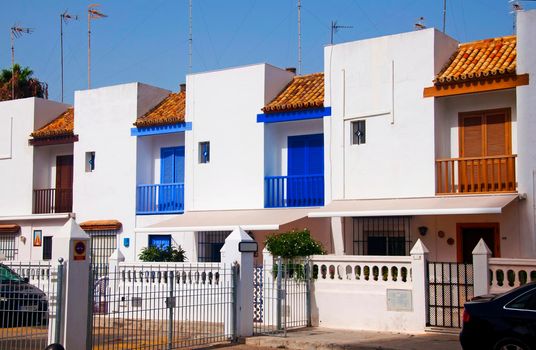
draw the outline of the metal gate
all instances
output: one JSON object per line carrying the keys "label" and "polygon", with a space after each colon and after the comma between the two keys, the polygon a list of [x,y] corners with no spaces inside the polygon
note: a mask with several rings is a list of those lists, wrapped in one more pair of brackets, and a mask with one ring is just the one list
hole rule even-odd
{"label": "metal gate", "polygon": [[151,350],[188,348],[233,340],[235,336],[235,313],[238,267],[220,263],[120,263],[118,267],[110,266],[105,276],[95,269],[90,274],[90,294],[87,350],[126,349],[138,349]]}
{"label": "metal gate", "polygon": [[436,327],[459,328],[462,326],[462,322],[464,303],[469,300],[474,296],[473,275],[473,264],[440,262],[428,262],[429,307],[428,326]]}
{"label": "metal gate", "polygon": [[307,327],[311,326],[311,303],[310,299],[311,283],[311,271],[310,262],[304,259],[298,260],[285,260],[277,257],[275,265],[270,261],[254,268],[254,313],[253,317],[254,327],[254,335],[269,334],[286,336],[287,329]]}
{"label": "metal gate", "polygon": [[42,350],[50,343],[59,341],[59,333],[61,322],[61,307],[57,308],[58,302],[61,298],[61,290],[63,271],[63,265],[53,265],[49,262],[38,262],[26,263],[13,261],[0,263],[0,350]]}
{"label": "metal gate", "polygon": [[85,231],[90,237],[90,252],[92,268],[99,276],[106,276],[108,272],[108,260],[109,258],[117,248],[117,230],[100,230],[96,231]]}

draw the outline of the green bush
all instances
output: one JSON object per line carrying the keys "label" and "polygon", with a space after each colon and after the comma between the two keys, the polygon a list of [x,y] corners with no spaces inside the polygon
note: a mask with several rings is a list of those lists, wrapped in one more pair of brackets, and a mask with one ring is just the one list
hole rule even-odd
{"label": "green bush", "polygon": [[308,229],[305,229],[300,231],[294,230],[289,232],[271,235],[267,239],[265,243],[268,250],[274,257],[279,256],[286,259],[291,259],[297,257],[304,257],[312,255],[322,255],[326,253],[321,244],[312,238]]}
{"label": "green bush", "polygon": [[146,262],[183,262],[187,260],[184,250],[179,245],[177,249],[170,246],[162,248],[155,246],[143,248],[139,256],[139,260]]}

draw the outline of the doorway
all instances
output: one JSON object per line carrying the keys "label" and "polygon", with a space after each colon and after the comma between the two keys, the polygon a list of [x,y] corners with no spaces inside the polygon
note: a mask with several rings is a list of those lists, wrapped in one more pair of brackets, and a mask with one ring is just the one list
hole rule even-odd
{"label": "doorway", "polygon": [[64,155],[62,156],[57,156],[56,161],[56,187],[55,191],[56,211],[57,213],[72,212],[72,196],[73,174],[73,155]]}
{"label": "doorway", "polygon": [[457,226],[457,256],[458,262],[468,263],[472,263],[472,252],[480,240],[480,239],[484,239],[484,241],[492,253],[492,257],[500,257],[500,240],[499,223],[459,223]]}

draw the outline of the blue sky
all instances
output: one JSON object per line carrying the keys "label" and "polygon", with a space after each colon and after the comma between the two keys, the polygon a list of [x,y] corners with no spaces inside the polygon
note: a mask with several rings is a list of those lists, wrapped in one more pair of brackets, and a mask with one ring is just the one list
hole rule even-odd
{"label": "blue sky", "polygon": [[[96,87],[138,81],[176,91],[180,83],[184,82],[188,67],[188,0],[100,0],[101,11],[110,17],[92,21],[92,87]],[[193,72],[210,70],[261,62],[267,62],[280,67],[297,67],[297,0],[193,0]],[[95,1],[63,0],[4,0],[10,7],[0,13],[0,67],[9,68],[11,58],[9,34],[10,28],[14,24],[35,29],[33,33],[16,39],[15,46],[16,61],[33,69],[35,76],[49,84],[49,99],[60,100],[60,64],[59,15],[66,9],[82,18],[64,26],[65,78],[65,102],[73,102],[73,91],[87,88],[87,5]],[[323,48],[329,41],[331,20],[336,20],[340,25],[354,26],[336,33],[335,43],[344,42],[413,30],[414,23],[422,16],[427,26],[441,29],[443,0],[302,0],[302,74],[321,71],[323,66]],[[447,34],[462,42],[512,34],[512,17],[508,0],[447,0]],[[536,8],[536,2],[521,2],[525,9]]]}

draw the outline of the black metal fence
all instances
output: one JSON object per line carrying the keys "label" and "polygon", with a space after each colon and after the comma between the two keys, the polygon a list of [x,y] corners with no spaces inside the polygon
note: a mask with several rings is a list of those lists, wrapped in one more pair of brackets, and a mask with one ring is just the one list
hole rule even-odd
{"label": "black metal fence", "polygon": [[113,230],[101,230],[97,231],[85,231],[90,237],[90,249],[92,268],[99,276],[105,276],[108,272],[108,259],[117,248],[117,231]]}
{"label": "black metal fence", "polygon": [[254,271],[254,335],[268,334],[285,335],[287,330],[297,328],[307,327],[311,325],[311,268],[308,260],[288,260],[279,258],[274,261],[265,261],[262,266],[255,266]]}
{"label": "black metal fence", "polygon": [[130,264],[122,263],[118,268],[111,266],[106,277],[94,270],[90,279],[91,286],[90,309],[88,327],[89,343],[86,349],[159,349],[179,349],[230,341],[235,337],[236,278],[238,267],[217,263],[142,263]]}
{"label": "black metal fence", "polygon": [[436,327],[459,328],[462,326],[463,309],[465,302],[471,299],[474,295],[473,264],[441,262],[428,262],[429,310],[429,315],[428,326]]}
{"label": "black metal fence", "polygon": [[56,317],[61,314],[61,310],[57,311],[58,300],[61,300],[61,291],[58,295],[58,286],[61,285],[63,267],[45,262],[26,263],[20,262],[3,262],[0,266],[0,350],[42,350],[49,344],[58,339],[59,335],[57,326],[62,322]]}

